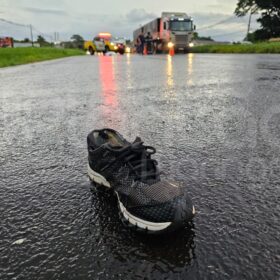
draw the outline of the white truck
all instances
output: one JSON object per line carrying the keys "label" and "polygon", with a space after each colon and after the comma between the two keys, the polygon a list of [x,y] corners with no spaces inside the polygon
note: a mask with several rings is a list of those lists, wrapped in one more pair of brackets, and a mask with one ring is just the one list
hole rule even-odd
{"label": "white truck", "polygon": [[193,45],[192,41],[193,41],[194,30],[197,29],[193,23],[193,19],[185,13],[171,12],[163,12],[161,17],[157,18],[134,31],[133,36],[134,40],[134,44],[137,45],[137,37],[142,33],[145,37],[149,31],[153,39],[153,43],[155,52],[159,53],[163,52],[167,52],[169,48],[174,47],[175,52],[183,51],[181,52],[188,52]]}

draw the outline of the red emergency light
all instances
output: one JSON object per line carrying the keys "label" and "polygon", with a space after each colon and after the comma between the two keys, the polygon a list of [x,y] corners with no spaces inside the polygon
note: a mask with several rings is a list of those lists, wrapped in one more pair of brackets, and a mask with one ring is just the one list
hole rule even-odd
{"label": "red emergency light", "polygon": [[111,34],[106,32],[101,32],[103,33],[99,33],[98,36],[99,38],[108,39],[106,38],[110,38],[113,36]]}

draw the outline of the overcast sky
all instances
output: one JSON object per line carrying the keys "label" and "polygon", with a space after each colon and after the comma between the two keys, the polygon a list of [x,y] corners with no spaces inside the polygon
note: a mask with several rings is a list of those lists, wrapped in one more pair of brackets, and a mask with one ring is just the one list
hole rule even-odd
{"label": "overcast sky", "polygon": [[[11,21],[24,24],[32,24],[35,28],[35,37],[40,32],[44,34],[49,41],[55,32],[59,32],[60,38],[63,40],[69,39],[73,34],[80,34],[86,39],[91,39],[96,34],[102,31],[110,32],[116,36],[123,36],[131,38],[134,29],[160,15],[162,11],[185,12],[193,17],[200,35],[211,36],[217,40],[240,40],[244,38],[246,31],[247,17],[241,19],[234,17],[233,12],[236,6],[237,0],[191,0],[187,1],[177,0],[162,0],[158,1],[144,0],[137,1],[129,0],[78,0],[14,0],[0,0],[0,18]],[[0,36],[9,35],[19,39],[29,37],[29,33],[28,28],[13,25],[0,21]],[[208,28],[204,28],[223,21],[224,23]],[[256,28],[257,24],[254,22],[252,28]]]}

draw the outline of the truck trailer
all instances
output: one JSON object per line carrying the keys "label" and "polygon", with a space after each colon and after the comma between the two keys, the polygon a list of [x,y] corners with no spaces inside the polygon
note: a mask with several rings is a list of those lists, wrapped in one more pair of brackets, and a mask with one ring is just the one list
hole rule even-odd
{"label": "truck trailer", "polygon": [[154,51],[158,53],[167,52],[170,48],[174,46],[175,52],[183,51],[181,52],[188,52],[193,45],[192,43],[195,27],[193,23],[193,19],[185,13],[169,12],[163,12],[161,17],[157,18],[135,30],[133,34],[134,44],[137,45],[137,39],[140,34],[142,34],[145,36],[150,33],[153,39]]}

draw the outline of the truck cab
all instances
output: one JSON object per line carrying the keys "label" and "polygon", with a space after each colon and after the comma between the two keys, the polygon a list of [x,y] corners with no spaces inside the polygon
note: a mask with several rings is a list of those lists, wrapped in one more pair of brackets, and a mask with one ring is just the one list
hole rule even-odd
{"label": "truck cab", "polygon": [[162,20],[160,30],[161,34],[161,38],[166,42],[172,42],[176,51],[182,51],[187,52],[192,45],[193,35],[195,28],[192,18],[191,18],[184,13],[162,13]]}
{"label": "truck cab", "polygon": [[174,48],[175,52],[183,51],[184,52],[188,52],[193,45],[193,41],[195,26],[193,23],[193,19],[185,13],[177,12],[163,12],[161,17],[157,18],[135,30],[133,35],[134,44],[137,48],[139,35],[143,33],[145,37],[149,33],[151,34],[153,42],[153,48],[156,53],[167,53],[170,48]]}

